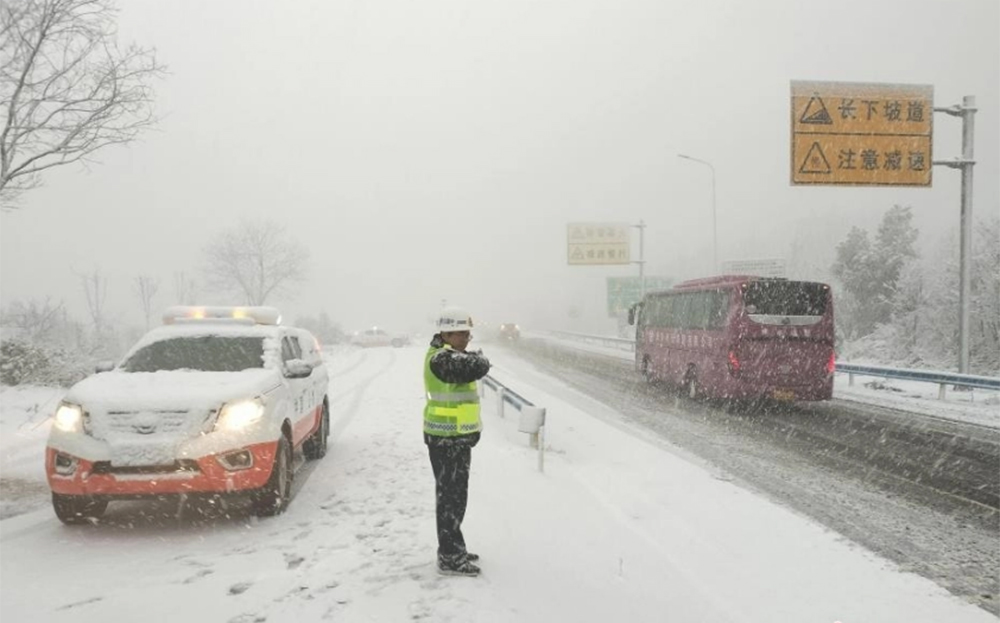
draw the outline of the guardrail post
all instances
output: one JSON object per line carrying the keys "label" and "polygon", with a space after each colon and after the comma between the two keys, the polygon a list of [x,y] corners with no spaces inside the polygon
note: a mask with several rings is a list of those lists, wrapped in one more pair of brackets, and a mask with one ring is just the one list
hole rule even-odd
{"label": "guardrail post", "polygon": [[849,386],[853,387],[854,385],[854,379],[855,375],[853,373],[849,373],[848,375],[849,379]]}
{"label": "guardrail post", "polygon": [[939,392],[938,396],[939,400],[945,400],[946,398],[946,383],[940,383],[939,386]]}
{"label": "guardrail post", "polygon": [[504,416],[504,399],[505,389],[503,386],[499,386],[496,393],[497,395],[497,410],[498,414],[502,419]]}
{"label": "guardrail post", "polygon": [[523,405],[520,411],[519,430],[522,432],[529,433],[530,446],[539,450],[539,471],[543,471],[543,464],[544,446],[543,435],[546,413],[546,409],[535,406]]}
{"label": "guardrail post", "polygon": [[544,432],[545,428],[543,425],[539,430],[537,437],[538,449],[539,449],[538,456],[538,468],[540,473],[544,473]]}

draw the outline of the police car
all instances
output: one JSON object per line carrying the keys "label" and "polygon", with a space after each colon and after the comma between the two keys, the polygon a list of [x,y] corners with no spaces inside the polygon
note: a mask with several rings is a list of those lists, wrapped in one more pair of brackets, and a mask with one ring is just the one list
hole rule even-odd
{"label": "police car", "polygon": [[46,450],[45,465],[55,513],[64,523],[82,523],[101,517],[110,501],[180,494],[248,494],[256,515],[276,515],[289,504],[294,450],[300,446],[306,459],[320,459],[326,454],[329,431],[328,376],[317,341],[307,330],[281,325],[278,311],[268,307],[173,307],[164,312],[164,325],[145,334],[114,369],[93,375],[70,388],[56,409]]}

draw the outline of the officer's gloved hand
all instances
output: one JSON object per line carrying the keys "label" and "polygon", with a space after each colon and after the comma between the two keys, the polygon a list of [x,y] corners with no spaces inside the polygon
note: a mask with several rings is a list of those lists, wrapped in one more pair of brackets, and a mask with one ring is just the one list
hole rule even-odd
{"label": "officer's gloved hand", "polygon": [[488,359],[484,356],[482,350],[480,349],[476,349],[478,350],[473,351],[472,350],[473,354],[482,359],[485,364],[491,368],[491,364]]}

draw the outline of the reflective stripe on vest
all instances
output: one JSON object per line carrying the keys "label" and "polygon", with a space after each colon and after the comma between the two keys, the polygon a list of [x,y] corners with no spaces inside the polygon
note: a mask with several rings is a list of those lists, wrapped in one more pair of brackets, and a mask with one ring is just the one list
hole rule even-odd
{"label": "reflective stripe on vest", "polygon": [[453,436],[473,433],[481,431],[480,406],[476,383],[454,384],[446,383],[437,378],[430,370],[429,361],[440,349],[431,347],[425,356],[424,371],[424,379],[427,402],[424,411],[424,433],[437,436]]}
{"label": "reflective stripe on vest", "polygon": [[427,392],[427,399],[431,401],[444,402],[479,402],[479,396],[478,392],[437,393]]}

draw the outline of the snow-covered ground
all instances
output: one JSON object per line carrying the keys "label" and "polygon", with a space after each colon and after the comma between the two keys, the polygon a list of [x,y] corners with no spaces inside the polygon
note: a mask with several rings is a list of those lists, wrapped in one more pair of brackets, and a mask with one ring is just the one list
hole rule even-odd
{"label": "snow-covered ground", "polygon": [[[856,375],[852,386],[848,374],[837,373],[834,382],[834,398],[908,411],[917,414],[962,421],[1000,428],[1000,392],[978,389],[966,391],[955,390],[949,387],[944,400],[939,399],[939,385],[931,383]],[[531,336],[564,347],[603,355],[634,363],[634,353],[630,350],[605,346],[574,339],[554,337],[550,334],[536,333]]]}
{"label": "snow-covered ground", "polygon": [[[545,470],[542,474],[513,413],[498,418],[488,394],[484,409],[485,433],[473,456],[471,491],[465,533],[471,548],[483,557],[481,578],[438,577],[434,569],[433,483],[420,432],[422,348],[338,349],[329,354],[332,431],[330,455],[302,471],[291,508],[279,517],[258,520],[238,511],[206,518],[190,510],[177,516],[173,507],[134,503],[114,504],[98,525],[71,528],[61,525],[46,507],[0,521],[0,620],[61,622],[214,621],[234,623],[300,621],[601,621],[889,623],[997,621],[992,615],[955,597],[928,580],[905,571],[799,515],[736,486],[724,476],[623,424],[616,412],[570,389],[506,351],[491,353],[494,377],[547,410]],[[4,388],[0,410],[4,477],[40,478],[46,416],[60,396],[55,390]]]}

